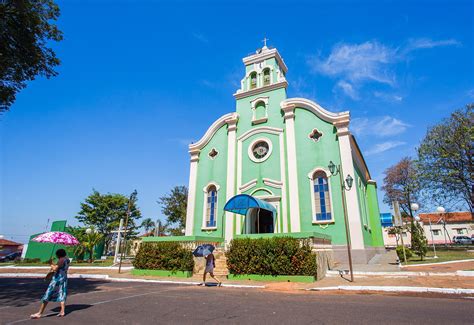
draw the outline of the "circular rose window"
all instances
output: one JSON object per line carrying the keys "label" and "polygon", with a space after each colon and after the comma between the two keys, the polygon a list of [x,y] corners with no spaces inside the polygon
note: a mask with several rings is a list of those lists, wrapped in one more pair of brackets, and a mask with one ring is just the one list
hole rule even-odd
{"label": "circular rose window", "polygon": [[261,162],[267,159],[271,153],[272,147],[271,148],[271,143],[269,140],[265,139],[259,139],[255,141],[254,141],[249,148],[249,155],[250,159],[256,162]]}

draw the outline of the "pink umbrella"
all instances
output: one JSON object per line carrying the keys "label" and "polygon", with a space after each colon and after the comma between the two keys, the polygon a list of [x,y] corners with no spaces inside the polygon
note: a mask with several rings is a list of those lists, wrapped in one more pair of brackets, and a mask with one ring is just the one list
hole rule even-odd
{"label": "pink umbrella", "polygon": [[80,244],[78,240],[73,236],[70,234],[64,232],[54,231],[52,232],[47,232],[39,235],[31,240],[36,242],[43,243],[51,243],[61,245],[71,246],[75,246]]}

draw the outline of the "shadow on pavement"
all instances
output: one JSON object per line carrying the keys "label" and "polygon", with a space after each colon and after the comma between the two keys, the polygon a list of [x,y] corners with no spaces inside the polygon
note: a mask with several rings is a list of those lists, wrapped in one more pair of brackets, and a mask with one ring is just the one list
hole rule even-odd
{"label": "shadow on pavement", "polygon": [[[91,307],[94,305],[86,304],[72,304],[70,305],[66,305],[66,309],[65,312],[66,316],[76,311],[78,311],[86,309]],[[60,308],[59,306],[52,309],[50,310],[53,312],[58,313],[60,312]]]}
{"label": "shadow on pavement", "polygon": [[[40,303],[40,300],[47,288],[49,283],[44,281],[42,279],[20,278],[0,278],[0,306],[6,306],[19,307],[27,305],[33,302],[37,302]],[[99,280],[77,279],[68,279],[68,293],[69,295],[73,294],[91,292],[100,290],[99,287],[103,284],[109,282]]]}

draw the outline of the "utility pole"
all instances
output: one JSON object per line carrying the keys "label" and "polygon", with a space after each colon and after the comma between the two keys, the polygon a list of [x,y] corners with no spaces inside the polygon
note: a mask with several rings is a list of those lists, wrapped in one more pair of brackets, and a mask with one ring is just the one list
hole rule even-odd
{"label": "utility pole", "polygon": [[134,203],[136,199],[137,193],[136,189],[130,196],[127,208],[125,223],[124,236],[124,241],[123,239],[124,244],[121,251],[119,264],[119,268],[118,272],[120,275],[121,271],[122,261],[123,259],[125,248],[126,250],[127,238],[128,224],[130,213],[132,203]]}

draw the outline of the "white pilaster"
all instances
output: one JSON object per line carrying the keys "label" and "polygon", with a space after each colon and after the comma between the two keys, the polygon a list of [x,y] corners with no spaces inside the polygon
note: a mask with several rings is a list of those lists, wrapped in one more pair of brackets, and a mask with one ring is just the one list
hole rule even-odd
{"label": "white pilaster", "polygon": [[199,157],[200,150],[195,150],[190,152],[191,156],[190,165],[190,171],[188,192],[187,207],[186,221],[185,236],[192,236],[193,234],[195,207],[196,189],[197,173]]}
{"label": "white pilaster", "polygon": [[[238,119],[238,115],[236,113],[233,117],[227,120],[228,128],[228,143],[227,166],[227,175],[226,198],[226,202],[235,195],[235,181],[236,141],[236,132]],[[229,244],[233,237],[234,230],[233,226],[234,224],[233,220],[235,216],[233,213],[225,212],[225,240],[226,244]]]}
{"label": "white pilaster", "polygon": [[286,132],[287,152],[288,164],[289,196],[290,214],[291,232],[300,232],[300,214],[299,203],[298,180],[297,172],[296,153],[295,128],[294,123],[294,105],[282,107],[285,114],[284,116],[286,125]]}
{"label": "white pilaster", "polygon": [[[345,192],[348,217],[352,249],[364,249],[364,244],[361,221],[359,210],[359,204],[357,196],[357,189],[355,183],[350,190]],[[341,159],[341,164],[344,180],[348,174],[355,180],[355,172],[353,163],[350,139],[350,134],[348,129],[349,119],[333,123],[337,129]]]}

